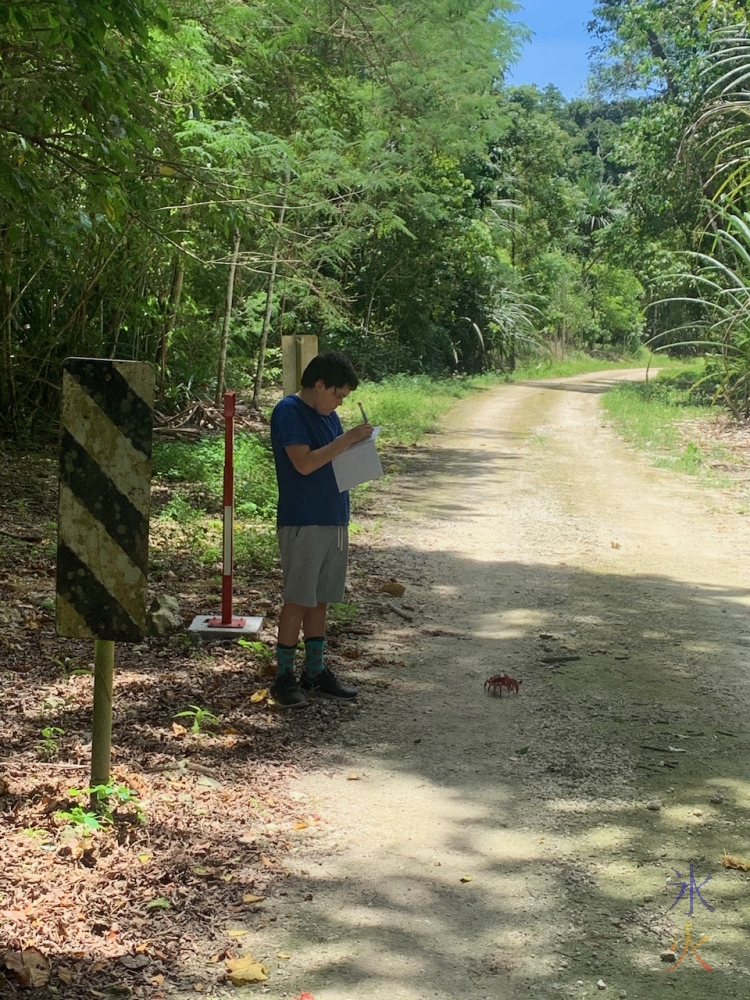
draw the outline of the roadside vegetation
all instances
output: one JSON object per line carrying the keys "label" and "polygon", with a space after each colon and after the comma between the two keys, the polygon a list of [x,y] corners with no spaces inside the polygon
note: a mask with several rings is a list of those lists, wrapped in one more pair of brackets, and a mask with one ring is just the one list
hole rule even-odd
{"label": "roadside vegetation", "polygon": [[[314,334],[322,349],[345,349],[369,384],[383,379],[486,375],[534,377],[579,351],[599,359],[634,356],[644,344],[715,355],[724,390],[716,399],[742,420],[750,411],[746,315],[750,282],[750,230],[743,201],[748,171],[745,78],[750,62],[744,12],[733,3],[598,0],[590,26],[596,45],[589,96],[567,102],[554,87],[510,86],[504,82],[526,36],[504,3],[371,5],[351,24],[346,4],[275,1],[261,7],[236,0],[149,0],[140,4],[90,0],[82,20],[79,0],[8,0],[0,17],[0,427],[5,439],[25,444],[55,433],[63,358],[70,355],[155,362],[159,410],[168,416],[197,400],[217,400],[226,385],[256,409],[279,374],[281,336]],[[403,441],[428,429],[442,405],[431,394]],[[397,423],[383,399],[371,397],[387,427]]]}
{"label": "roadside vegetation", "polygon": [[651,462],[656,466],[700,477],[705,485],[727,485],[729,481],[725,473],[718,470],[732,465],[733,459],[727,446],[715,432],[716,427],[726,426],[730,419],[728,413],[716,409],[717,379],[703,360],[690,363],[674,364],[643,383],[626,382],[616,385],[602,397],[602,406],[612,425],[625,440],[647,453]]}
{"label": "roadside vegetation", "polygon": [[[490,372],[482,375],[436,378],[425,375],[396,375],[377,382],[363,382],[338,410],[345,426],[362,420],[358,404],[362,404],[371,422],[382,427],[379,444],[386,470],[396,467],[391,460],[395,448],[401,451],[422,443],[426,436],[437,431],[442,417],[457,400],[504,381],[556,377],[649,364],[655,357],[643,348],[635,357],[617,360],[593,358],[581,352],[572,352],[564,361],[537,360],[510,373]],[[210,435],[197,442],[168,441],[155,444],[154,469],[157,485],[153,528],[155,549],[151,572],[159,573],[161,546],[180,546],[208,565],[220,558],[222,531],[221,513],[222,505],[224,441],[221,435]],[[276,558],[275,525],[276,485],[269,434],[238,433],[235,448],[235,551],[239,563],[270,569]],[[369,493],[368,483],[353,492],[353,506],[356,511]]]}

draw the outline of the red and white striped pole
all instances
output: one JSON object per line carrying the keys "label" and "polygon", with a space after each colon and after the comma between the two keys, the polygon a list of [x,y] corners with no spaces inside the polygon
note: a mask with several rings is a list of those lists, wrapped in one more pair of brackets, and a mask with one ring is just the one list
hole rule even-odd
{"label": "red and white striped pole", "polygon": [[223,538],[222,603],[222,616],[209,619],[205,624],[209,627],[233,628],[242,629],[246,622],[245,618],[233,617],[233,527],[234,495],[234,422],[236,395],[234,391],[226,391],[224,395],[225,446],[223,491],[224,495]]}

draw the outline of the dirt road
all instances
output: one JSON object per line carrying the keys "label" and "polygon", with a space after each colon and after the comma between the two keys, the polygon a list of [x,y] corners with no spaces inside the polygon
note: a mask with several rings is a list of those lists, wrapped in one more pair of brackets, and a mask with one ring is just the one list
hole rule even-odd
{"label": "dirt road", "polygon": [[[270,922],[254,937],[253,952],[273,957],[266,994],[279,999],[307,990],[318,1000],[475,1000],[520,997],[748,997],[750,988],[750,874],[722,867],[723,852],[750,859],[750,615],[750,530],[727,496],[701,489],[685,478],[652,468],[603,424],[599,396],[614,379],[639,374],[614,372],[556,382],[500,387],[458,406],[432,450],[383,493],[379,528],[368,541],[383,576],[401,579],[408,591],[397,605],[410,622],[387,610],[369,644],[362,702],[315,770],[302,778],[295,793],[320,817],[319,827],[300,839],[286,896],[269,903]],[[522,681],[520,695],[487,696],[483,681],[502,670]],[[678,961],[686,948],[687,923],[693,946],[678,965],[659,958],[673,943]],[[352,602],[364,586],[354,562]]]}

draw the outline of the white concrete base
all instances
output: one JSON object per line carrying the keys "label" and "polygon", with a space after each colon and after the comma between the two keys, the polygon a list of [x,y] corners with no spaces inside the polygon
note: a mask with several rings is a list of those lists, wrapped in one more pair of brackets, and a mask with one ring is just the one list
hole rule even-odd
{"label": "white concrete base", "polygon": [[216,626],[210,626],[206,623],[219,616],[215,615],[203,615],[194,618],[188,629],[189,633],[208,639],[231,639],[245,637],[249,635],[257,635],[263,625],[263,617],[251,617],[238,615],[234,617],[245,617],[245,625],[239,628]]}

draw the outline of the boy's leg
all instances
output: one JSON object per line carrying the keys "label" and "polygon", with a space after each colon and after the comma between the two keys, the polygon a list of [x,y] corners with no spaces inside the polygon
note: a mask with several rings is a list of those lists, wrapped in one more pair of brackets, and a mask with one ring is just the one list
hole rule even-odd
{"label": "boy's leg", "polygon": [[303,620],[303,629],[305,645],[305,667],[301,681],[301,689],[341,700],[350,700],[357,697],[358,688],[342,684],[324,664],[325,631],[327,608],[327,602],[319,602],[315,608],[307,608]]}
{"label": "boy's leg", "polygon": [[300,605],[286,603],[282,608],[279,621],[277,649],[277,672],[271,688],[271,693],[274,699],[282,708],[304,708],[308,703],[298,685],[295,673],[295,656],[300,629],[305,613],[308,609]]}
{"label": "boy's leg", "polygon": [[326,626],[327,608],[327,602],[319,602],[316,607],[306,609],[303,619],[303,634],[305,646],[305,673],[309,678],[324,671],[324,650]]}

